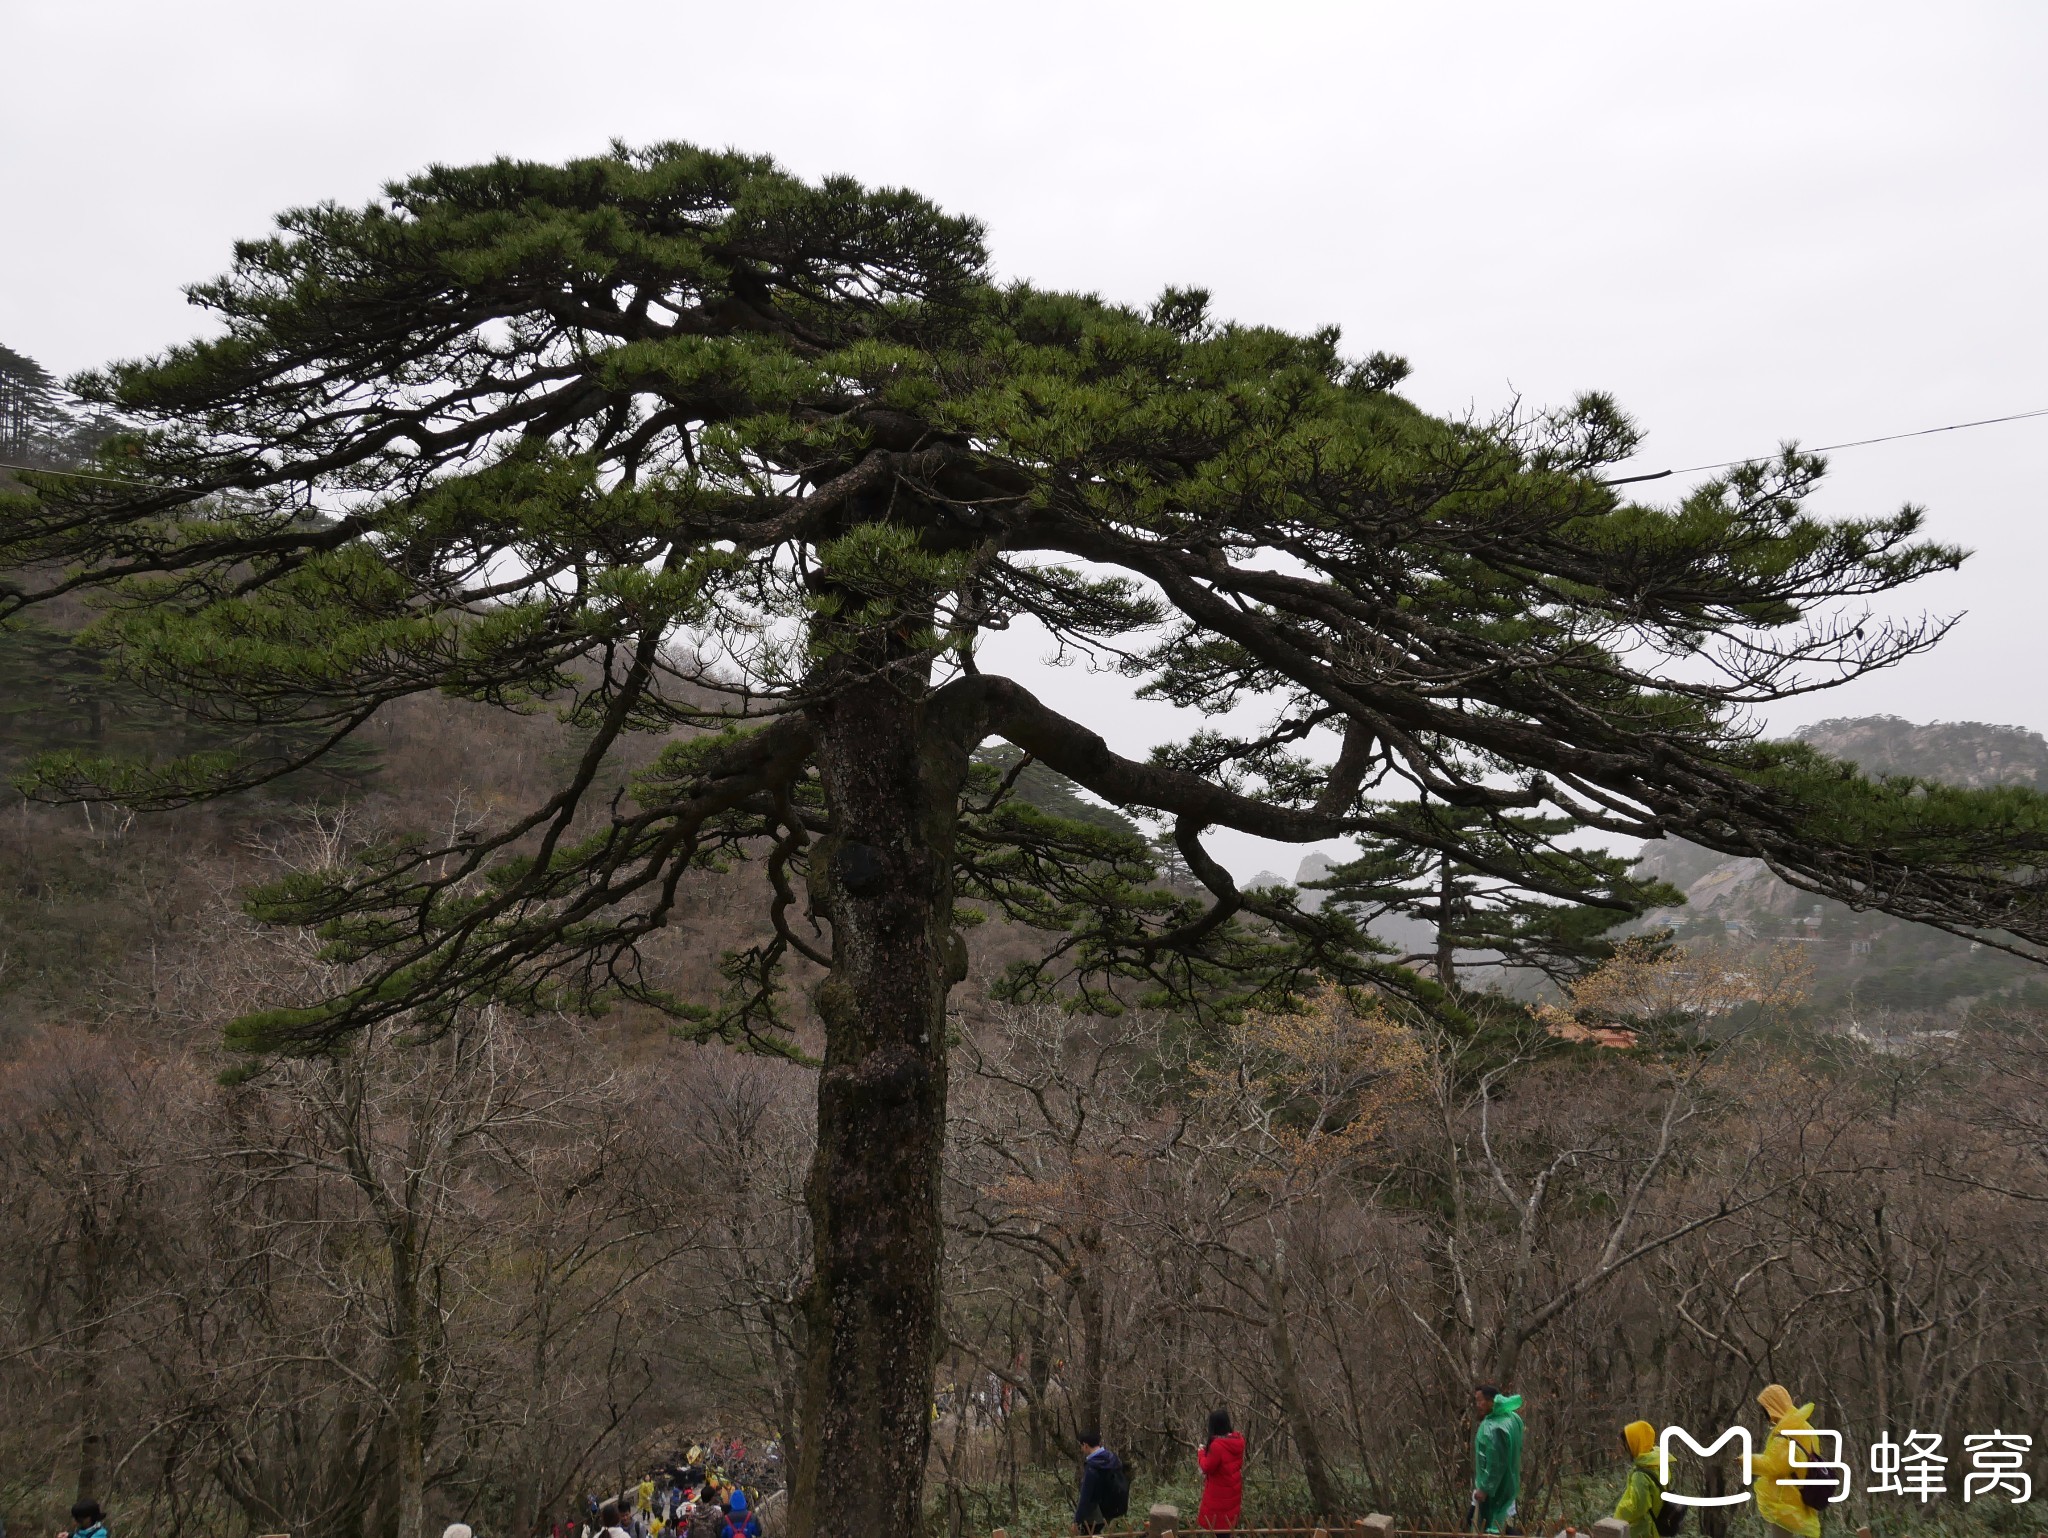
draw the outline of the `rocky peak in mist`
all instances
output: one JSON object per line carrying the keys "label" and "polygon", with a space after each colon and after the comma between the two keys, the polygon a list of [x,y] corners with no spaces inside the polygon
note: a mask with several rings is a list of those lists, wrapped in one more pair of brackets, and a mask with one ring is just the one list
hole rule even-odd
{"label": "rocky peak in mist", "polygon": [[[1679,839],[1645,842],[1638,868],[1685,891],[1688,905],[1649,916],[1649,925],[1674,927],[1682,939],[1725,937],[1811,945],[1818,975],[1818,996],[1922,1010],[2040,982],[2041,969],[1945,933],[1816,898],[1781,883],[1759,860],[1729,857]],[[2048,790],[2048,738],[2023,728],[1977,722],[1914,723],[1895,716],[1828,719],[1796,732],[1793,738],[1876,777],[1907,776],[1973,788],[2010,784]]]}
{"label": "rocky peak in mist", "polygon": [[[1335,861],[1323,850],[1311,850],[1301,861],[1292,881],[1271,871],[1261,870],[1243,884],[1247,890],[1267,887],[1292,886],[1305,889],[1308,883],[1323,879],[1335,868]],[[1300,890],[1296,896],[1301,908],[1313,911],[1321,907],[1328,894],[1319,890]]]}
{"label": "rocky peak in mist", "polygon": [[2048,789],[2048,738],[2023,728],[1974,722],[1916,724],[1894,716],[1830,719],[1800,730],[1793,737],[1834,758],[1846,760],[1873,776],[1906,775],[1967,787],[2013,784]]}
{"label": "rocky peak in mist", "polygon": [[[1792,737],[1830,756],[1851,763],[1871,776],[1906,775],[1967,787],[2013,784],[2048,789],[2048,738],[2023,728],[1974,722],[1916,724],[1895,716],[1829,719],[1799,730]],[[1729,857],[1680,840],[1653,840],[1643,844],[1640,868],[1685,890],[1692,910],[1721,906],[1782,905],[1801,898],[1770,876],[1759,860]]]}

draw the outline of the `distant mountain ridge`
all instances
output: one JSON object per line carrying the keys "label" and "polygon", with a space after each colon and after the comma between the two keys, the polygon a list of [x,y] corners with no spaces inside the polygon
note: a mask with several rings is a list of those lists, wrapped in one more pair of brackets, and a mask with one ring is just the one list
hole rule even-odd
{"label": "distant mountain ridge", "polygon": [[[1901,1009],[1926,1010],[2020,987],[2048,985],[2048,972],[1961,939],[1874,913],[1860,913],[1786,886],[1756,859],[1733,858],[1680,840],[1654,840],[1643,845],[1638,868],[1685,891],[1688,906],[1651,915],[1651,924],[1675,928],[1682,940],[1726,936],[1814,945],[1817,1003],[1861,1001]],[[1795,733],[1793,738],[1876,776],[1907,776],[1967,787],[2015,785],[2048,790],[2048,737],[2023,728],[1978,722],[1913,723],[1894,715],[1824,720]]]}
{"label": "distant mountain ridge", "polygon": [[2023,728],[1975,722],[1938,722],[1920,726],[1895,716],[1829,719],[1796,732],[1793,738],[1855,765],[1872,775],[1909,775],[1970,788],[2009,783],[2048,788],[2048,737]]}

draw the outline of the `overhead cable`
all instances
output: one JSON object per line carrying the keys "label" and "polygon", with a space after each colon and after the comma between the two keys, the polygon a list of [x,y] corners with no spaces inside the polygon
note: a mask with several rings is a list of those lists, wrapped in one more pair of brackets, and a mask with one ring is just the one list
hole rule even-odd
{"label": "overhead cable", "polygon": [[[1822,453],[2046,416],[2048,407],[2012,414],[1820,446],[1804,452]],[[1774,456],[1763,455],[1603,480],[1604,485],[1623,485],[1706,471],[1764,462]]]}

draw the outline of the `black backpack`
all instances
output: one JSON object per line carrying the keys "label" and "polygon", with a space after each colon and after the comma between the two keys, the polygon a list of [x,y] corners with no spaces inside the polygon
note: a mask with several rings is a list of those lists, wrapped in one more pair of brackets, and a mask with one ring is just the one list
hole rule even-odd
{"label": "black backpack", "polygon": [[[1802,1500],[1808,1509],[1824,1513],[1841,1486],[1839,1479],[1831,1477],[1823,1484],[1802,1484],[1799,1489]],[[1816,1477],[1809,1473],[1808,1478]]]}
{"label": "black backpack", "polygon": [[1131,1476],[1129,1467],[1119,1459],[1117,1466],[1112,1470],[1106,1472],[1104,1487],[1099,1503],[1100,1514],[1106,1519],[1113,1520],[1124,1516],[1128,1513]]}
{"label": "black backpack", "polygon": [[1797,1486],[1802,1502],[1808,1509],[1824,1513],[1835,1496],[1843,1491],[1840,1477],[1826,1471],[1824,1462],[1816,1457],[1810,1457],[1803,1444],[1794,1439],[1791,1444],[1794,1455],[1798,1460],[1793,1464],[1792,1473],[1803,1481],[1824,1480],[1820,1483],[1802,1483]]}
{"label": "black backpack", "polygon": [[1674,1538],[1683,1528],[1688,1508],[1668,1501],[1661,1501],[1653,1516],[1653,1524],[1660,1538]]}

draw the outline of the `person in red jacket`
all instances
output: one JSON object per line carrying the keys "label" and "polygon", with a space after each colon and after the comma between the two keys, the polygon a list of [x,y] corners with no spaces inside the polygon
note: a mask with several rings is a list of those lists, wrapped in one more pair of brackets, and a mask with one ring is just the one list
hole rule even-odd
{"label": "person in red jacket", "polygon": [[1242,1510],[1245,1445],[1243,1436],[1233,1430],[1228,1412],[1219,1408],[1210,1414],[1208,1425],[1208,1438],[1197,1454],[1198,1464],[1204,1476],[1204,1488],[1197,1516],[1197,1526],[1210,1532],[1227,1533],[1237,1526]]}

